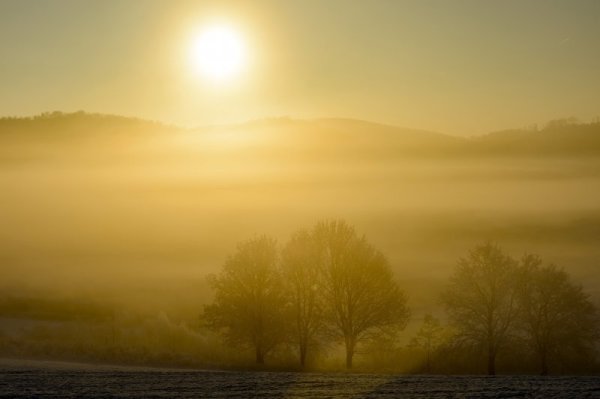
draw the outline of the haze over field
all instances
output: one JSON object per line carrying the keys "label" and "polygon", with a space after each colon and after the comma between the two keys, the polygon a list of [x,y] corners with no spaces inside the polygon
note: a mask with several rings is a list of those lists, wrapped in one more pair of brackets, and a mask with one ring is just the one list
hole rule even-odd
{"label": "haze over field", "polygon": [[600,56],[600,3],[596,1],[505,1],[501,3],[422,1],[328,2],[327,8],[319,1],[70,1],[44,2],[7,0],[0,2],[0,284],[0,357],[109,362],[139,366],[309,369],[444,373],[595,373],[599,372],[600,240]]}
{"label": "haze over field", "polygon": [[205,298],[204,275],[219,268],[238,241],[265,232],[284,242],[294,230],[325,218],[345,218],[353,223],[382,249],[415,300],[430,297],[455,264],[456,259],[476,242],[486,239],[498,240],[515,253],[536,252],[566,268],[595,293],[600,286],[600,277],[596,272],[597,240],[600,233],[600,160],[599,124],[562,124],[539,131],[508,131],[467,139],[352,120],[331,119],[315,120],[270,119],[237,125],[186,130],[127,118],[79,113],[47,115],[28,120],[0,120],[2,205],[2,234],[3,284],[6,289],[100,295],[115,300],[132,300],[153,308],[178,306],[198,310],[198,298]]}

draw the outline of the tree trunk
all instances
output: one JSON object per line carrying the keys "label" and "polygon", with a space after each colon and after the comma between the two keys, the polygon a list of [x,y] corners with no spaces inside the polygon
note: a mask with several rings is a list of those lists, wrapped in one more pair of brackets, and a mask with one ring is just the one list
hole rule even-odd
{"label": "tree trunk", "polygon": [[354,339],[350,338],[346,338],[346,368],[351,370],[353,363],[354,348],[355,344]]}
{"label": "tree trunk", "polygon": [[549,370],[548,369],[547,359],[547,355],[545,351],[541,351],[543,352],[540,355],[541,371],[541,375],[545,376],[548,375]]}
{"label": "tree trunk", "polygon": [[493,350],[489,350],[488,355],[488,367],[487,365],[488,371],[488,375],[494,375],[496,374],[495,363],[495,352],[494,354]]}
{"label": "tree trunk", "polygon": [[353,358],[353,351],[347,348],[346,353],[346,367],[347,369],[351,369],[352,368]]}
{"label": "tree trunk", "polygon": [[262,365],[264,364],[264,355],[262,351],[260,346],[256,346],[256,363]]}
{"label": "tree trunk", "polygon": [[431,351],[429,350],[427,350],[426,365],[426,373],[429,374],[431,373]]}
{"label": "tree trunk", "polygon": [[496,351],[497,347],[495,343],[496,342],[495,338],[494,317],[493,309],[489,307],[488,311],[487,322],[487,344],[488,348],[487,353],[488,357],[487,362],[487,367],[488,375],[492,375],[492,376],[496,374],[495,365],[495,359]]}
{"label": "tree trunk", "polygon": [[301,343],[300,346],[300,363],[302,368],[306,367],[305,366],[307,350],[307,345],[303,343]]}

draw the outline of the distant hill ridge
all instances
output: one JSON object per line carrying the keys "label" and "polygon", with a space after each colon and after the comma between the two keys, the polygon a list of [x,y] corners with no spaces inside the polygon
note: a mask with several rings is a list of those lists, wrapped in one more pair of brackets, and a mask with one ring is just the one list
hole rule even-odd
{"label": "distant hill ridge", "polygon": [[130,117],[110,114],[94,113],[84,112],[86,111],[68,112],[54,111],[52,112],[46,112],[36,115],[24,117],[5,116],[0,118],[0,126],[5,127],[6,125],[17,124],[57,122],[58,123],[72,122],[91,121],[107,123],[132,124],[136,124],[140,123],[145,124],[152,124],[167,125],[162,123],[134,117]]}
{"label": "distant hill ridge", "polygon": [[288,118],[269,118],[228,125],[210,126],[188,129],[142,119],[122,116],[84,112],[64,113],[59,111],[28,117],[0,117],[0,139],[19,139],[25,135],[44,136],[49,132],[81,135],[87,132],[97,134],[126,132],[140,134],[147,133],[213,133],[221,131],[245,136],[254,135],[263,137],[263,145],[279,144],[300,145],[311,144],[307,149],[332,148],[353,153],[360,151],[388,157],[395,154],[407,156],[429,155],[434,156],[600,156],[600,119],[590,123],[579,123],[572,118],[551,121],[542,128],[515,129],[493,132],[485,135],[467,138],[422,130],[404,128],[361,120],[338,118],[326,118],[307,120]]}

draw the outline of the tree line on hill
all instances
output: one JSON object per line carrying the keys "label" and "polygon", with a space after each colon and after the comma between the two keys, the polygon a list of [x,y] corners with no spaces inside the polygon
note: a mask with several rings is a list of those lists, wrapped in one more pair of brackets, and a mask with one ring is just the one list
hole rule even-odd
{"label": "tree line on hill", "polygon": [[[339,344],[345,348],[346,368],[352,368],[354,355],[363,348],[371,348],[382,343],[391,347],[411,317],[407,300],[385,256],[343,220],[321,221],[312,228],[297,231],[280,251],[274,239],[262,236],[240,243],[218,274],[209,278],[215,294],[214,301],[205,307],[202,316],[203,324],[221,335],[227,345],[252,349],[257,364],[264,364],[268,355],[280,346],[294,346],[300,366],[305,367],[310,356]],[[540,256],[528,254],[517,261],[494,243],[486,242],[476,246],[459,261],[440,299],[446,311],[446,325],[433,315],[426,315],[420,329],[412,339],[409,347],[426,355],[420,370],[426,372],[447,371],[455,360],[471,353],[471,358],[485,363],[488,374],[495,375],[498,356],[513,351],[520,358],[534,359],[541,374],[549,374],[554,366],[576,370],[585,369],[584,364],[596,365],[596,347],[599,337],[600,320],[597,309],[583,289],[572,281],[566,272],[553,265],[544,265]]]}
{"label": "tree line on hill", "polygon": [[[540,127],[534,125],[522,128],[504,130],[468,138],[403,128],[356,120],[332,119],[301,120],[287,119],[274,119],[250,122],[244,124],[218,127],[207,127],[190,130],[143,119],[83,112],[66,113],[55,111],[29,117],[0,117],[0,140],[18,141],[32,137],[54,145],[65,144],[56,138],[65,138],[93,136],[111,138],[132,135],[141,140],[148,134],[162,134],[166,137],[192,133],[200,138],[207,132],[226,132],[244,137],[270,137],[264,144],[264,148],[271,148],[283,145],[282,151],[292,154],[294,148],[309,148],[332,157],[371,159],[379,161],[383,159],[411,159],[417,157],[448,159],[470,157],[532,157],[536,158],[597,157],[600,153],[600,118],[596,117],[590,122],[580,122],[573,117],[553,120]],[[269,135],[272,129],[277,133]]]}

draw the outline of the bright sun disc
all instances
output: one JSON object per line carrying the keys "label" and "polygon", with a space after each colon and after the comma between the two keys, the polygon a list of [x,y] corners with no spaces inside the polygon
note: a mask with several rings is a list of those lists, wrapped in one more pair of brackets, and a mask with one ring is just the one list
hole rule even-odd
{"label": "bright sun disc", "polygon": [[191,52],[192,61],[194,69],[199,72],[205,77],[214,81],[221,81],[232,77],[239,73],[245,62],[245,49],[242,41],[237,33],[229,27],[223,26],[213,26],[203,31],[193,42]]}

